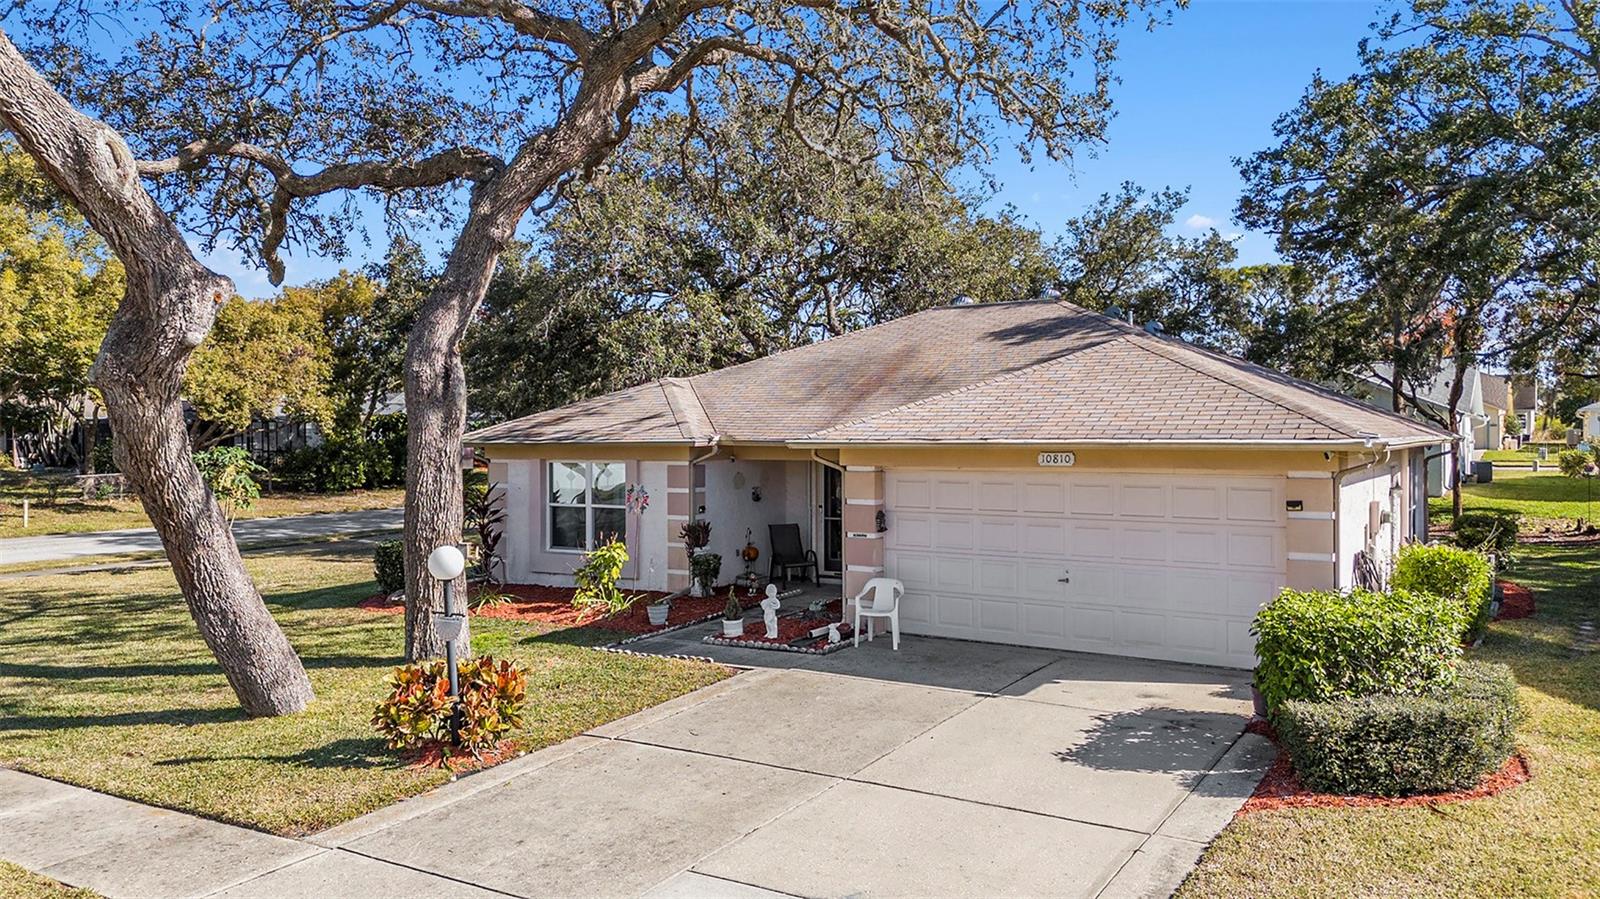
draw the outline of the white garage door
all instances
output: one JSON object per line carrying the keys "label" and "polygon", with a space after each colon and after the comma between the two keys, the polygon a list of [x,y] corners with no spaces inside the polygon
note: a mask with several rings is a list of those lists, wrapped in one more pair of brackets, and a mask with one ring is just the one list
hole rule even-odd
{"label": "white garage door", "polygon": [[1003,472],[889,470],[885,481],[889,524],[885,548],[886,573],[906,583],[901,627],[912,633],[1243,667],[1254,666],[1250,620],[1285,584],[1284,488],[1282,479],[1088,473],[1071,471]]}

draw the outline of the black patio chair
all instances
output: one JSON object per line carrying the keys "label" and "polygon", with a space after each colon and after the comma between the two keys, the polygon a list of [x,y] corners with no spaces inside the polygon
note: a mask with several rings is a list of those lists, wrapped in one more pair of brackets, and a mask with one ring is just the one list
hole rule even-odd
{"label": "black patio chair", "polygon": [[818,581],[818,565],[815,551],[803,550],[798,523],[769,525],[769,536],[772,550],[769,572],[769,581],[781,579],[786,589],[791,571],[799,570],[803,576],[806,569],[811,569],[813,583]]}

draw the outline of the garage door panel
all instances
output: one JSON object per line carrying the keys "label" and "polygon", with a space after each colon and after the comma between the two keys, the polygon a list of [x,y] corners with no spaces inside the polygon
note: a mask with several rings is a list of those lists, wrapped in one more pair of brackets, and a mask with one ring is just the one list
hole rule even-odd
{"label": "garage door panel", "polygon": [[985,517],[979,521],[976,531],[976,548],[982,553],[1014,555],[1019,551],[1020,540],[1019,533],[1021,522],[1015,519]]}
{"label": "garage door panel", "polygon": [[932,521],[932,545],[935,549],[960,552],[970,552],[973,548],[976,520],[969,518],[961,518],[941,516]]}
{"label": "garage door panel", "polygon": [[935,622],[941,626],[959,628],[970,628],[974,625],[973,612],[975,601],[966,597],[935,594],[934,608],[935,612]]}
{"label": "garage door panel", "polygon": [[1014,560],[980,560],[976,565],[977,574],[976,585],[983,593],[999,593],[1009,596],[1015,595],[1019,589],[1018,576],[1018,562]]}
{"label": "garage door panel", "polygon": [[979,481],[976,493],[978,511],[1014,512],[1018,510],[1018,487],[1015,482],[990,479]]}
{"label": "garage door panel", "polygon": [[1237,522],[1251,522],[1276,523],[1279,519],[1279,510],[1283,508],[1277,488],[1268,486],[1230,486],[1228,489],[1227,516],[1229,520]]}
{"label": "garage door panel", "polygon": [[931,509],[932,483],[930,479],[925,477],[911,477],[899,476],[893,480],[887,493],[892,507],[898,510]]}
{"label": "garage door panel", "polygon": [[1045,482],[1034,479],[1026,481],[1025,488],[1020,498],[1022,512],[1060,515],[1066,513],[1066,486],[1059,482]]}
{"label": "garage door panel", "polygon": [[1216,618],[1174,615],[1168,618],[1169,628],[1168,635],[1172,646],[1182,650],[1204,653],[1217,653],[1225,651],[1224,621]]}
{"label": "garage door panel", "polygon": [[1179,485],[1172,488],[1172,517],[1178,519],[1215,521],[1224,517],[1223,487],[1217,486],[1205,486]]}
{"label": "garage door panel", "polygon": [[1133,483],[1124,485],[1118,498],[1119,504],[1114,513],[1126,517],[1162,518],[1167,516],[1167,487],[1158,485]]}
{"label": "garage door panel", "polygon": [[938,479],[933,486],[933,508],[942,511],[968,511],[973,509],[974,493],[972,482],[967,479]]}
{"label": "garage door panel", "polygon": [[1269,531],[1234,531],[1228,535],[1227,563],[1234,568],[1277,569],[1281,564],[1280,560],[1284,558],[1281,533]]}
{"label": "garage door panel", "polygon": [[1223,564],[1226,558],[1224,550],[1224,534],[1214,529],[1201,530],[1192,528],[1177,528],[1172,531],[1171,542],[1171,561],[1177,564],[1190,565],[1218,566]]}
{"label": "garage door panel", "polygon": [[1059,519],[1030,519],[1021,524],[1020,552],[1027,555],[1065,557],[1067,552],[1067,523]]}
{"label": "garage door panel", "polygon": [[1127,608],[1162,610],[1172,607],[1173,601],[1170,571],[1158,568],[1124,569],[1120,572],[1120,588],[1116,594],[1117,605]]}
{"label": "garage door panel", "polygon": [[933,586],[941,592],[954,590],[959,591],[969,591],[974,587],[973,568],[975,560],[969,557],[940,556],[935,558],[933,566],[934,572]]}
{"label": "garage door panel", "polygon": [[1063,605],[1026,602],[1022,604],[1023,616],[1023,628],[1026,633],[1046,638],[1066,638],[1067,608]]}
{"label": "garage door panel", "polygon": [[1115,487],[1109,483],[1073,483],[1068,486],[1068,514],[1110,517],[1115,514]]}
{"label": "garage door panel", "polygon": [[1117,545],[1114,527],[1110,523],[1096,522],[1067,521],[1067,555],[1072,558],[1109,559],[1116,557]]}
{"label": "garage door panel", "polygon": [[1121,645],[1136,647],[1161,647],[1167,644],[1166,624],[1167,620],[1166,616],[1158,614],[1119,609],[1116,615],[1116,642]]}
{"label": "garage door panel", "polygon": [[932,538],[933,530],[932,521],[927,515],[896,512],[893,531],[895,545],[903,547],[927,548],[932,546]]}
{"label": "garage door panel", "polygon": [[891,528],[885,536],[885,569],[908,584],[901,617],[907,632],[1245,667],[1254,663],[1249,624],[1258,608],[1273,598],[1284,583],[1284,527],[1281,483],[1267,478],[1093,474],[1082,472],[890,472],[887,485]]}
{"label": "garage door panel", "polygon": [[1117,614],[1113,609],[1093,606],[1074,605],[1069,607],[1067,622],[1070,638],[1080,645],[1110,647],[1116,643],[1115,623]]}
{"label": "garage door panel", "polygon": [[1168,535],[1166,527],[1154,526],[1132,526],[1125,525],[1117,527],[1117,557],[1124,560],[1147,562],[1163,562],[1168,560]]}
{"label": "garage door panel", "polygon": [[980,628],[986,632],[1014,637],[1020,633],[1018,628],[1019,604],[1013,600],[986,599],[980,602],[978,609]]}
{"label": "garage door panel", "polygon": [[885,568],[905,584],[908,591],[927,589],[933,586],[933,565],[934,557],[924,553],[898,551],[885,554]]}

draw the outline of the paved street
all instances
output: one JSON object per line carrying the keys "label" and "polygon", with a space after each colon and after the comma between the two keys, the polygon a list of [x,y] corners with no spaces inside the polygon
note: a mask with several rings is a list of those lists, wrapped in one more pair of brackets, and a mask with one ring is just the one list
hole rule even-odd
{"label": "paved street", "polygon": [[[0,566],[160,551],[163,546],[152,527],[89,533],[0,539]],[[299,540],[401,528],[403,517],[402,509],[371,510],[238,520],[233,527],[239,545],[292,543]]]}
{"label": "paved street", "polygon": [[1270,742],[1241,730],[1249,711],[1246,672],[913,637],[895,654],[884,640],[823,658],[788,657],[779,666],[752,671],[307,838],[290,840],[190,818],[0,769],[0,857],[111,897],[514,896],[626,896],[770,899],[786,896],[1166,896],[1176,887],[1255,786],[1274,754]]}

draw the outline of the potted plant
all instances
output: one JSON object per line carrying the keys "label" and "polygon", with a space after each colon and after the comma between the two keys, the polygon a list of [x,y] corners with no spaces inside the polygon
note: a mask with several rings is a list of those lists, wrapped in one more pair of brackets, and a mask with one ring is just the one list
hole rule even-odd
{"label": "potted plant", "polygon": [[724,611],[724,616],[722,622],[722,629],[724,637],[737,637],[743,635],[743,610],[738,599],[737,591],[730,589]]}
{"label": "potted plant", "polygon": [[693,576],[695,557],[708,545],[712,526],[708,520],[692,520],[684,523],[680,528],[680,537],[690,558],[692,579],[690,596],[702,597],[700,578]]}
{"label": "potted plant", "polygon": [[668,598],[664,598],[650,602],[646,607],[647,617],[650,625],[658,627],[666,624],[670,613],[671,604]]}
{"label": "potted plant", "polygon": [[722,559],[719,553],[701,552],[693,556],[690,565],[695,596],[707,597],[713,595],[715,582],[720,574]]}

